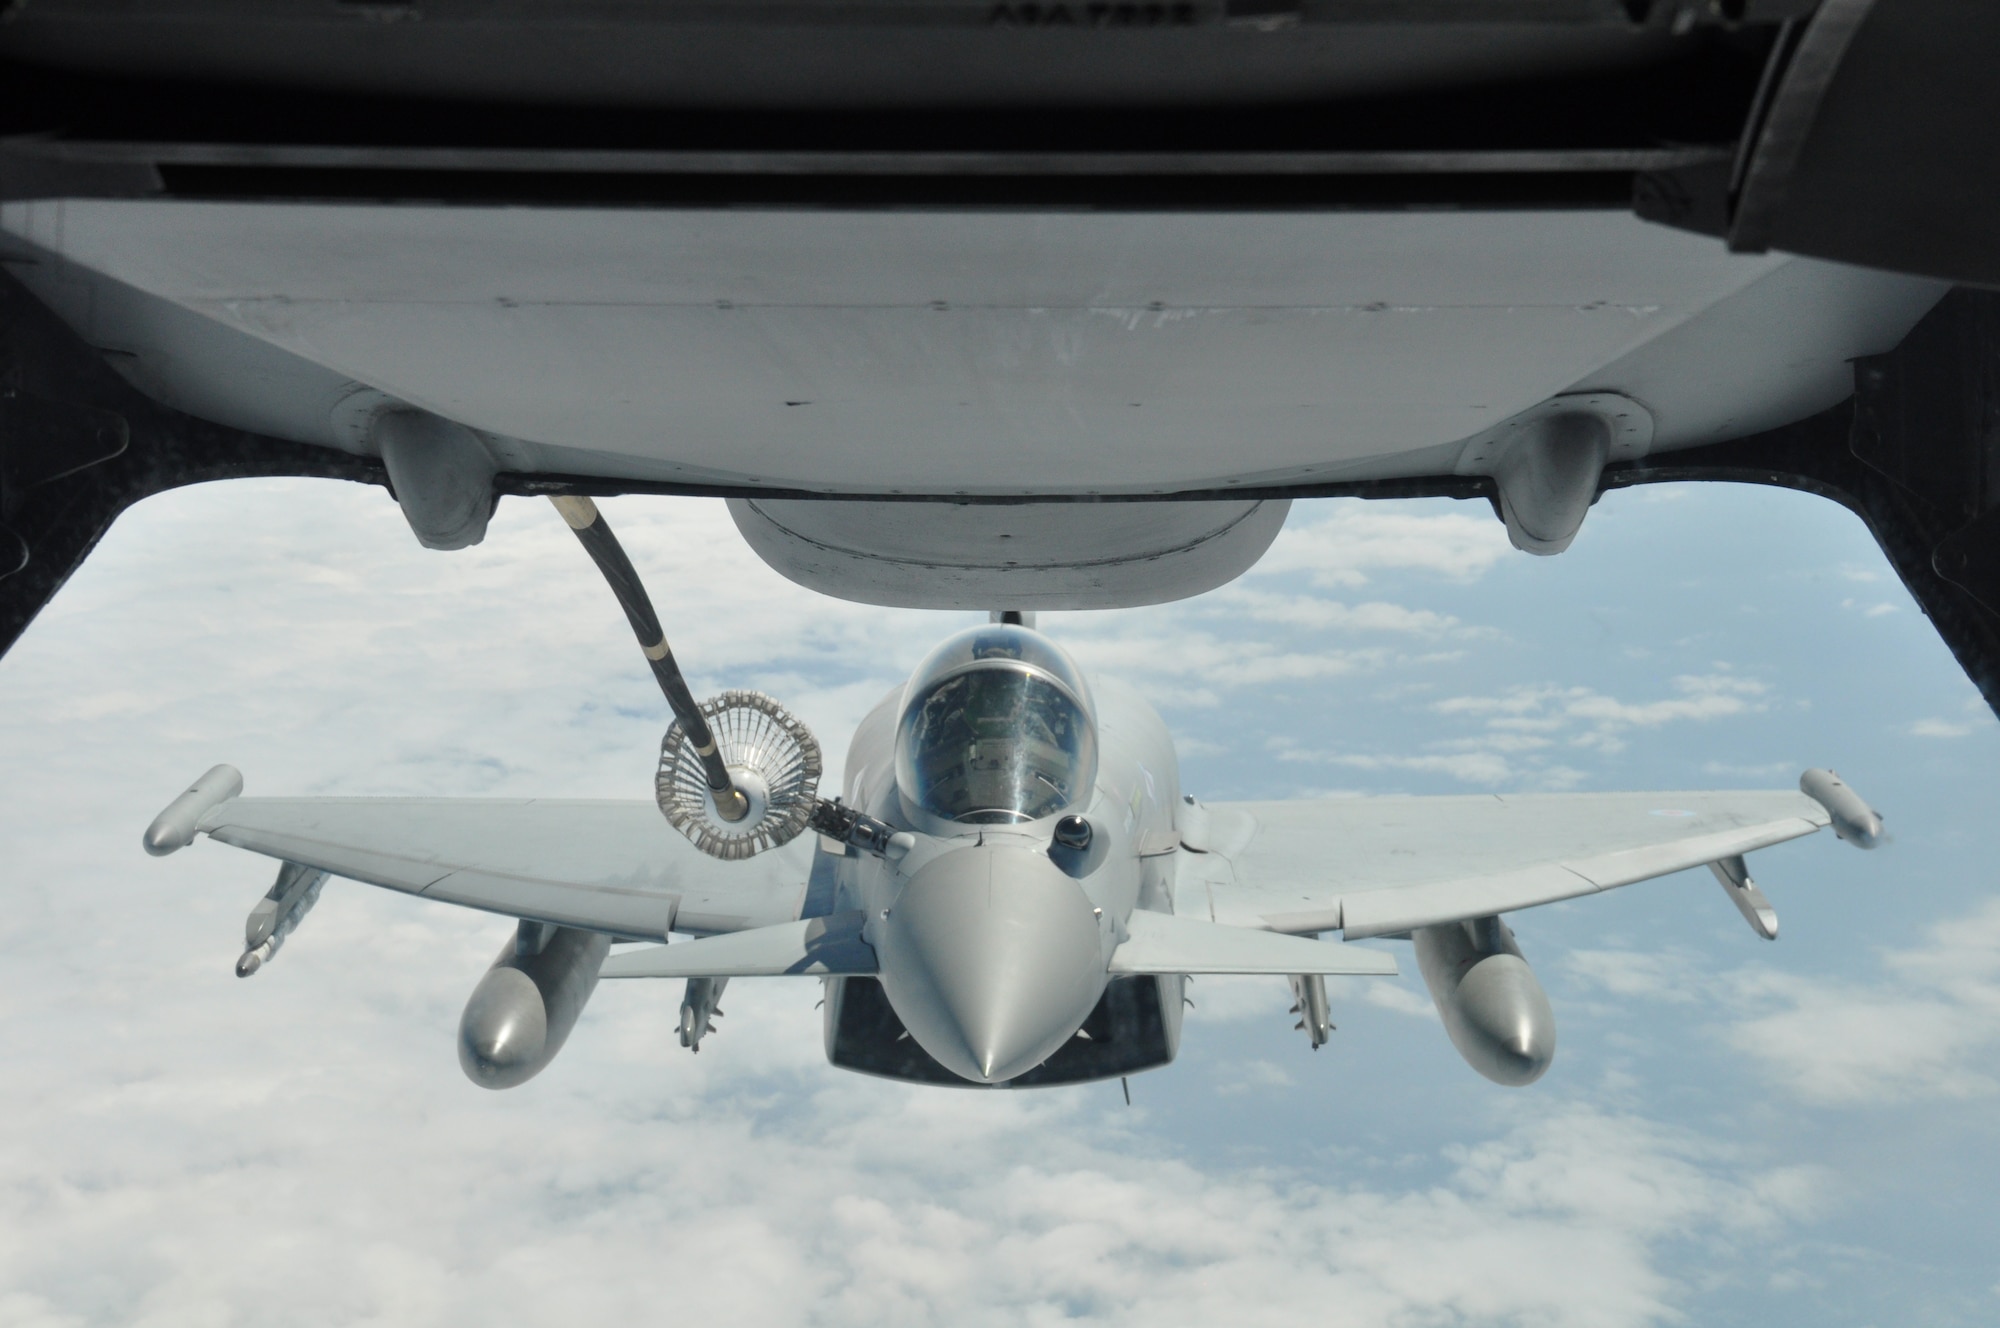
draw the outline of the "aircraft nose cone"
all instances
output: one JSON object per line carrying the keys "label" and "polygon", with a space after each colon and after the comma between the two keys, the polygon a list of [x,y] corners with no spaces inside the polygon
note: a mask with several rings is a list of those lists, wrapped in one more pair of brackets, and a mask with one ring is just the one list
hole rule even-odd
{"label": "aircraft nose cone", "polygon": [[1037,1066],[1074,1034],[1101,995],[1107,977],[1098,920],[1081,888],[1033,848],[982,846],[949,852],[920,869],[876,931],[883,990],[907,1029],[921,1046],[950,1071],[976,1083],[1001,1083]]}

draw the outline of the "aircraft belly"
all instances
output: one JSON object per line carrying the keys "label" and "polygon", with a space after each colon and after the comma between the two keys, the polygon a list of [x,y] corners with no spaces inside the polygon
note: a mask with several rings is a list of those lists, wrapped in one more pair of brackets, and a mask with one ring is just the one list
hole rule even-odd
{"label": "aircraft belly", "polygon": [[86,269],[174,302],[352,381],[530,448],[531,467],[867,492],[909,488],[1004,492],[1122,490],[1395,473],[1396,456],[1450,444],[1570,387],[1790,260],[1726,254],[1708,242],[1612,212],[1227,215],[562,210],[65,200],[0,207],[0,229]]}

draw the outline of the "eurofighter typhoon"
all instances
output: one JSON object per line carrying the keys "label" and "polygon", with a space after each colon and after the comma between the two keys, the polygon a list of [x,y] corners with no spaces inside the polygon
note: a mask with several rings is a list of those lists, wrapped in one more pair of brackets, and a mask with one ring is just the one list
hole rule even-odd
{"label": "eurofighter typhoon", "polygon": [[148,852],[170,854],[200,835],[283,861],[274,886],[250,914],[239,976],[266,965],[333,875],[519,919],[517,929],[471,995],[459,1031],[459,1060],[475,1084],[513,1088],[545,1069],[569,1036],[600,978],[681,978],[680,1042],[698,1051],[731,978],[812,977],[823,981],[826,1056],[843,1069],[930,1084],[1021,1088],[1121,1078],[1174,1059],[1189,975],[1260,974],[1289,978],[1301,1027],[1317,1049],[1331,1031],[1324,975],[1396,975],[1396,952],[1360,941],[1408,940],[1453,1044],[1476,1071],[1502,1085],[1528,1085],[1548,1069],[1557,1043],[1552,1011],[1504,914],[1706,865],[1757,933],[1775,939],[1777,917],[1746,869],[1744,854],[1827,828],[1865,848],[1880,841],[1882,818],[1828,770],[1806,771],[1798,790],[1313,799],[1208,804],[1182,792],[1172,736],[1147,702],[1110,678],[1091,678],[1020,612],[947,637],[862,722],[850,742],[840,796],[820,799],[821,749],[807,729],[767,696],[733,690],[702,704],[692,699],[636,572],[589,498],[554,500],[618,595],[673,710],[651,801],[243,797],[240,773],[217,765],[165,809],[144,835]]}

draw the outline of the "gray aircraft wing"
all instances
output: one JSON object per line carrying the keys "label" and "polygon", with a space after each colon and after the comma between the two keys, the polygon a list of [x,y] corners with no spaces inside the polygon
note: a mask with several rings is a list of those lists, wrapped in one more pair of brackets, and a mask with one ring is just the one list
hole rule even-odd
{"label": "gray aircraft wing", "polygon": [[723,862],[704,855],[669,825],[653,803],[640,801],[387,798],[239,798],[231,798],[203,814],[195,830],[226,844],[404,893],[507,915],[638,938],[662,938],[669,929],[704,934],[732,932],[790,921],[799,916],[811,869],[814,840],[808,836],[744,862]]}
{"label": "gray aircraft wing", "polygon": [[1209,850],[1182,854],[1178,908],[1214,921],[1295,933],[1341,931],[1347,939],[1401,934],[1417,927],[1507,912],[1597,892],[1724,860],[1808,834],[1831,823],[1827,811],[1813,799],[1794,791],[1697,792],[1332,798],[1206,805],[1201,832],[1183,839]]}

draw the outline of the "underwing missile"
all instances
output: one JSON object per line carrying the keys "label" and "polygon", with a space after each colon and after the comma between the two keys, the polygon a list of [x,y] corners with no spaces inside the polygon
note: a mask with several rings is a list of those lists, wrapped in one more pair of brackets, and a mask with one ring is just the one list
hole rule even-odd
{"label": "underwing missile", "polygon": [[723,1016],[718,1003],[729,979],[697,977],[688,979],[679,1013],[679,1044],[697,1054],[702,1038],[713,1030],[713,1020]]}
{"label": "underwing missile", "polygon": [[318,899],[328,874],[323,870],[288,861],[282,864],[276,881],[267,894],[252,909],[245,923],[245,951],[235,966],[238,978],[250,977],[268,962]]}
{"label": "underwing missile", "polygon": [[1312,1049],[1316,1051],[1328,1041],[1335,1026],[1331,1023],[1328,999],[1323,976],[1318,974],[1290,975],[1288,980],[1295,1000],[1290,1012],[1300,1016],[1296,1029],[1307,1032]]}

